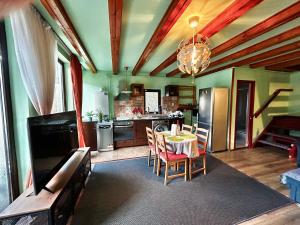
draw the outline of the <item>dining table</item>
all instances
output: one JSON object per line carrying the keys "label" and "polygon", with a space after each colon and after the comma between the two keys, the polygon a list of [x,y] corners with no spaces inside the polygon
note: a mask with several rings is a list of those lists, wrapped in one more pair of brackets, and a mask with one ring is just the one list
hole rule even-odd
{"label": "dining table", "polygon": [[168,151],[174,152],[176,154],[183,154],[187,155],[188,158],[194,158],[199,156],[197,137],[196,135],[188,132],[179,132],[176,136],[172,135],[170,131],[164,131],[163,134],[164,135],[167,146]]}

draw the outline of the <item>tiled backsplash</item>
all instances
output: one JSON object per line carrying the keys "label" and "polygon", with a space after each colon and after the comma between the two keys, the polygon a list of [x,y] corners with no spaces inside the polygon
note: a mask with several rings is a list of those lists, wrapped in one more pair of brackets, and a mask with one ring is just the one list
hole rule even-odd
{"label": "tiled backsplash", "polygon": [[137,97],[131,97],[130,100],[123,100],[125,101],[115,100],[114,103],[115,117],[133,117],[134,115],[133,110],[136,108],[140,108],[144,114],[144,96],[139,96]]}
{"label": "tiled backsplash", "polygon": [[[115,100],[114,103],[115,117],[132,117],[136,115],[132,111],[136,108],[140,108],[144,114],[144,96],[139,96],[137,97],[131,97],[130,100],[123,100],[125,101]],[[178,106],[178,97],[170,96],[164,96],[162,99],[162,106],[163,114],[167,114],[170,112],[174,112],[177,110]]]}

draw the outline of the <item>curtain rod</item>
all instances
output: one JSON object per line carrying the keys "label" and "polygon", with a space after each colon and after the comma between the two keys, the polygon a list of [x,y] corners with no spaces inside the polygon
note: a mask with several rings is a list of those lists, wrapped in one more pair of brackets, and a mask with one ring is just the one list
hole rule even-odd
{"label": "curtain rod", "polygon": [[63,49],[68,55],[68,56],[67,60],[70,61],[70,58],[73,53],[72,52],[66,45],[63,41],[55,31],[50,25],[43,15],[40,12],[32,3],[31,5],[36,11],[39,15],[43,21],[44,22],[48,25],[56,37],[58,42]]}

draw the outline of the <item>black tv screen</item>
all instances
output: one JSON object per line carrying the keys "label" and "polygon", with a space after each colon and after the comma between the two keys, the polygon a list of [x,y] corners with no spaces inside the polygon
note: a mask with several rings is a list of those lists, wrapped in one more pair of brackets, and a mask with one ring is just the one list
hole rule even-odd
{"label": "black tv screen", "polygon": [[61,167],[70,157],[78,147],[78,141],[76,117],[76,112],[74,111],[67,112],[47,115],[43,116],[31,117],[28,118],[28,132],[31,156],[32,175],[34,190],[34,194],[38,194],[58,171]]}

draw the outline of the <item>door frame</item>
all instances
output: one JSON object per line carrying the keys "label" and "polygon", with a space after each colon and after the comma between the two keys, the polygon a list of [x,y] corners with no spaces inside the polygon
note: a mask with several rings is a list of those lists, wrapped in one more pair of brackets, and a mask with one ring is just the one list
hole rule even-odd
{"label": "door frame", "polygon": [[234,142],[234,149],[238,149],[236,147],[236,135],[237,121],[238,97],[237,91],[240,84],[248,83],[250,86],[249,91],[248,89],[249,101],[249,106],[247,122],[247,133],[248,145],[240,148],[252,148],[253,146],[253,139],[252,141],[253,135],[253,115],[254,111],[255,91],[255,81],[251,80],[237,80],[236,89],[236,102],[235,115]]}

